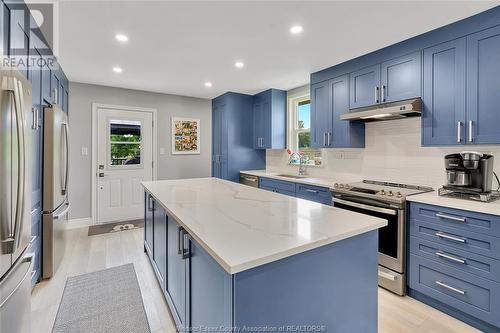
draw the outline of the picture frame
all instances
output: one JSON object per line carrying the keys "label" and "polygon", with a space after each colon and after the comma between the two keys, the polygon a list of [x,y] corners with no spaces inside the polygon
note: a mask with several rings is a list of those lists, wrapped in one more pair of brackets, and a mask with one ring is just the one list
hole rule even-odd
{"label": "picture frame", "polygon": [[200,154],[200,119],[194,118],[172,117],[171,120],[171,143],[172,155],[185,155]]}

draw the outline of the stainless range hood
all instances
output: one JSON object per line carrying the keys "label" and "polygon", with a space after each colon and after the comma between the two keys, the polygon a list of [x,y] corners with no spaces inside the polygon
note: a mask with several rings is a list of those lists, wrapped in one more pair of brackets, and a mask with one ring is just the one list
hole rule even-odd
{"label": "stainless range hood", "polygon": [[340,120],[352,120],[366,122],[381,121],[399,119],[410,117],[416,117],[421,116],[422,102],[420,98],[385,104],[350,110],[351,111],[340,116]]}

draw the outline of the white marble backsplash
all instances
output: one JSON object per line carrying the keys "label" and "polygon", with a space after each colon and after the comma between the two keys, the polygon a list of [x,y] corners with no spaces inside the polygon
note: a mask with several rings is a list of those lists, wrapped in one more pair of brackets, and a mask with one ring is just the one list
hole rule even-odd
{"label": "white marble backsplash", "polygon": [[[421,118],[410,118],[405,119],[370,123],[366,124],[366,147],[362,149],[326,149],[324,153],[325,159],[323,167],[308,167],[307,171],[310,176],[340,179],[350,182],[365,179],[381,180],[431,186],[437,189],[445,183],[444,155],[455,152],[470,150],[493,154],[496,160],[494,169],[500,177],[500,145],[494,146],[477,146],[421,147]],[[292,173],[297,172],[298,166],[288,166],[288,153],[284,150],[267,150],[267,170]],[[496,180],[492,186],[496,186]]]}

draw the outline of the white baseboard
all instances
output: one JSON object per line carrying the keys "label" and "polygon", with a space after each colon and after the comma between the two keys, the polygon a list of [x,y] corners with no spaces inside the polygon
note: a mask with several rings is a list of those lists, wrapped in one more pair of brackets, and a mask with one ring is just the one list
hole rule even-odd
{"label": "white baseboard", "polygon": [[84,218],[74,219],[68,220],[68,222],[66,226],[66,229],[73,229],[86,227],[90,226],[94,224],[93,219],[90,217],[86,218]]}

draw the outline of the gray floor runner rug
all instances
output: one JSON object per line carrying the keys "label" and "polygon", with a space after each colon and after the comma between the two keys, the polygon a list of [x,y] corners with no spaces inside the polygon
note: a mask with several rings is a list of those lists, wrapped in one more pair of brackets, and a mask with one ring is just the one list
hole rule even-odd
{"label": "gray floor runner rug", "polygon": [[52,331],[56,333],[95,333],[99,332],[114,333],[150,333],[150,331],[136,274],[133,264],[124,265],[86,274],[68,278]]}

